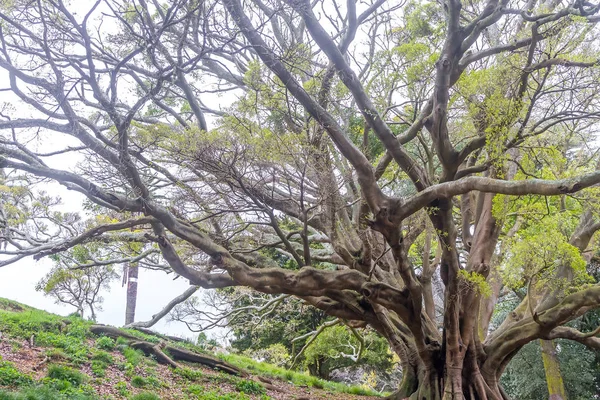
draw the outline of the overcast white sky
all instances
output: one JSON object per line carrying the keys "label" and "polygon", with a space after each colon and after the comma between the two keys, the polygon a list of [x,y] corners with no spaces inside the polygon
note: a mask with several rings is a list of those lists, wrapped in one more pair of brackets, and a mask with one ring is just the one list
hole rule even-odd
{"label": "overcast white sky", "polygon": [[[29,258],[8,266],[0,268],[0,297],[12,299],[28,305],[55,313],[65,315],[75,311],[74,307],[54,304],[53,300],[35,291],[35,285],[48,271],[51,267],[51,262],[48,258],[37,261]],[[163,272],[140,269],[139,275],[138,294],[136,316],[136,320],[147,320],[174,297],[184,291],[189,285],[187,281],[181,278],[174,281]],[[109,293],[104,293],[104,302],[103,311],[98,313],[98,322],[118,326],[123,325],[125,316],[126,287],[121,287],[121,281],[116,281]],[[163,320],[152,328],[161,332],[180,336],[189,337],[196,336],[186,328],[185,324],[174,322],[168,324]]]}

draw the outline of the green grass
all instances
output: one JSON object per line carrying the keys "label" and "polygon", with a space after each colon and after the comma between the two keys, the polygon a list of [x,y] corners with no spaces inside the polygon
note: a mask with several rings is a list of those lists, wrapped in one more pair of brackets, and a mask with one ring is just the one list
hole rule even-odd
{"label": "green grass", "polygon": [[65,381],[69,383],[74,386],[79,386],[83,384],[86,380],[86,376],[80,372],[69,367],[64,366],[60,365],[50,365],[48,368],[47,377],[51,379]]}
{"label": "green grass", "polygon": [[144,354],[141,351],[133,349],[129,347],[122,347],[121,351],[123,355],[130,364],[135,367],[136,366],[141,363],[141,362],[144,358]]}
{"label": "green grass", "polygon": [[[45,334],[53,334],[56,336],[49,336],[47,340],[55,340],[57,335],[63,335],[68,337],[83,338],[90,335],[89,327],[92,323],[76,317],[64,317],[26,306],[4,299],[0,299],[0,331],[12,336],[29,340],[33,336],[37,344],[44,345],[44,343],[38,343],[39,337]],[[48,344],[54,346],[53,342]]]}
{"label": "green grass", "polygon": [[91,369],[93,374],[98,377],[105,377],[106,375],[106,370],[108,366],[108,364],[102,361],[97,360],[93,360],[91,364]]}
{"label": "green grass", "polygon": [[0,400],[96,400],[97,398],[91,395],[82,393],[62,393],[50,387],[44,386],[39,386],[37,387],[31,387],[18,392],[12,392],[0,390]]}
{"label": "green grass", "polygon": [[162,340],[159,337],[146,334],[141,332],[134,329],[121,329],[121,331],[131,335],[139,338],[139,339],[147,341],[153,343],[158,343]]}
{"label": "green grass", "polygon": [[148,392],[143,392],[145,393],[139,393],[129,398],[132,400],[161,400],[161,398],[156,395],[156,394]]}
{"label": "green grass", "polygon": [[107,364],[111,364],[115,361],[114,360],[113,356],[107,352],[103,351],[96,351],[92,356],[92,360],[100,361],[105,363]]}
{"label": "green grass", "polygon": [[119,381],[115,386],[115,387],[120,395],[123,396],[127,396],[129,395],[129,391],[127,387],[127,383],[123,381]]}
{"label": "green grass", "polygon": [[[90,332],[89,328],[92,323],[76,316],[64,317],[52,314],[0,298],[0,332],[17,347],[24,340],[33,340],[37,346],[46,347],[44,351],[51,363],[46,377],[36,383],[30,375],[21,373],[13,364],[0,360],[0,387],[13,388],[18,392],[0,391],[0,400],[94,399],[92,383],[100,381],[109,365],[114,365],[131,378],[131,383],[119,382],[117,390],[123,396],[129,396],[128,386],[150,389],[169,386],[171,382],[163,382],[155,376],[156,362],[145,356],[141,351],[130,348],[123,338],[116,340],[103,336],[97,337]],[[285,380],[297,385],[324,389],[330,391],[361,395],[381,395],[377,392],[360,387],[325,381],[301,372],[290,371],[280,367],[256,361],[240,355],[230,354],[217,357],[253,374]],[[177,369],[173,372],[190,383],[209,380],[235,387],[238,393],[224,393],[212,390],[202,394],[201,398],[205,400],[239,400],[248,399],[249,395],[267,398],[265,388],[259,383],[225,374],[207,376],[200,370],[185,367]],[[141,339],[156,343],[162,339],[133,330],[124,330]],[[193,343],[183,342],[176,345],[201,353],[207,352]],[[77,370],[82,365],[90,365],[92,372],[97,378],[91,379]],[[121,351],[126,361],[115,363],[115,358],[111,351]],[[204,390],[200,385],[190,385],[187,391],[194,396],[195,391]],[[140,374],[139,366],[143,367],[145,377],[135,374]],[[90,338],[94,338],[95,344],[90,346]]]}
{"label": "green grass", "polygon": [[[217,390],[212,390],[204,392],[200,395],[199,399],[206,400],[250,400],[251,397],[243,393],[222,393]],[[265,399],[269,399],[269,397],[260,397]]]}
{"label": "green grass", "polygon": [[115,347],[115,342],[112,338],[105,336],[100,336],[96,341],[96,346],[101,349],[106,350],[112,351]]}
{"label": "green grass", "polygon": [[238,367],[246,370],[253,374],[277,378],[288,381],[297,386],[308,386],[343,393],[358,395],[381,396],[382,394],[376,391],[367,389],[356,385],[350,386],[340,383],[328,381],[300,372],[292,371],[274,365],[256,361],[248,357],[235,354],[229,354],[225,355],[219,355],[220,358]]}
{"label": "green grass", "polygon": [[178,375],[190,381],[196,381],[200,380],[203,376],[204,375],[202,371],[201,370],[191,369],[193,368],[181,367],[183,368],[178,368],[174,370],[173,369],[174,374]]}
{"label": "green grass", "polygon": [[257,382],[249,380],[241,379],[236,384],[236,389],[240,392],[248,394],[253,394],[257,395],[266,394],[266,390],[263,385]]}
{"label": "green grass", "polygon": [[28,385],[33,383],[33,378],[29,375],[23,373],[16,369],[13,363],[8,362],[4,361],[0,361],[0,386],[14,387]]}
{"label": "green grass", "polygon": [[144,377],[137,375],[132,377],[130,382],[132,386],[138,388],[142,388],[148,386],[148,382]]}
{"label": "green grass", "polygon": [[190,385],[183,389],[183,391],[191,395],[198,396],[202,395],[206,390],[205,390],[204,386],[193,384],[194,385]]}
{"label": "green grass", "polygon": [[60,349],[69,360],[75,363],[83,363],[88,359],[89,349],[84,340],[90,335],[89,328],[90,322],[76,317],[63,317],[25,306],[0,298],[0,331],[11,337],[34,341],[37,346]]}

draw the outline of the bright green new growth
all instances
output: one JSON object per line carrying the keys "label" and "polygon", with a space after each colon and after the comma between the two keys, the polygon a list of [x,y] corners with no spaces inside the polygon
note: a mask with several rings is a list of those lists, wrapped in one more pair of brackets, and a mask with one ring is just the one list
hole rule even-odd
{"label": "bright green new growth", "polygon": [[487,297],[491,295],[491,290],[490,285],[482,275],[476,272],[472,271],[471,272],[464,270],[459,270],[459,276],[463,279],[466,284],[474,286],[477,292],[482,296]]}
{"label": "bright green new growth", "polygon": [[[561,231],[561,220],[560,215],[543,218],[538,224],[533,224],[518,233],[511,241],[509,255],[501,273],[505,284],[512,288],[519,288],[532,281],[536,287],[551,287],[558,289],[568,285],[575,287],[590,281],[590,278],[586,271],[586,262],[576,247],[568,243],[567,238]],[[573,280],[567,281],[565,276],[560,276],[561,267],[568,267],[573,275]]]}

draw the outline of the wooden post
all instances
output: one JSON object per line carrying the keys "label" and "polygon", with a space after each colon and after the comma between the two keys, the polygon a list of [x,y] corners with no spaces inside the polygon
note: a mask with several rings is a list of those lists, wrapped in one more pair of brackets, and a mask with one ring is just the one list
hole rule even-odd
{"label": "wooden post", "polygon": [[135,313],[137,296],[138,274],[138,266],[134,264],[130,264],[127,269],[127,293],[126,306],[125,325],[133,323],[135,319]]}

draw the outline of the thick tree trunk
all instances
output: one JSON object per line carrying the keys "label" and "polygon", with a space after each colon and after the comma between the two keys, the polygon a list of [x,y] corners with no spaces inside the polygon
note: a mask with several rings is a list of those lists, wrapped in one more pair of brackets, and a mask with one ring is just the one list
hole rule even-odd
{"label": "thick tree trunk", "polygon": [[125,325],[129,325],[135,321],[135,313],[137,297],[138,271],[137,265],[130,264],[127,269],[127,291],[126,308]]}
{"label": "thick tree trunk", "polygon": [[457,367],[449,370],[440,371],[434,366],[457,365],[461,362],[446,364],[441,357],[432,368],[416,367],[418,368],[403,367],[403,379],[398,390],[387,398],[391,400],[506,400],[503,390],[499,385],[496,376],[486,379],[480,371],[480,365],[483,361],[482,357],[471,356],[468,351],[461,368]]}
{"label": "thick tree trunk", "polygon": [[540,342],[542,353],[542,357],[545,373],[549,395],[549,400],[567,400],[564,384],[556,351],[556,346],[553,340],[540,340]]}

